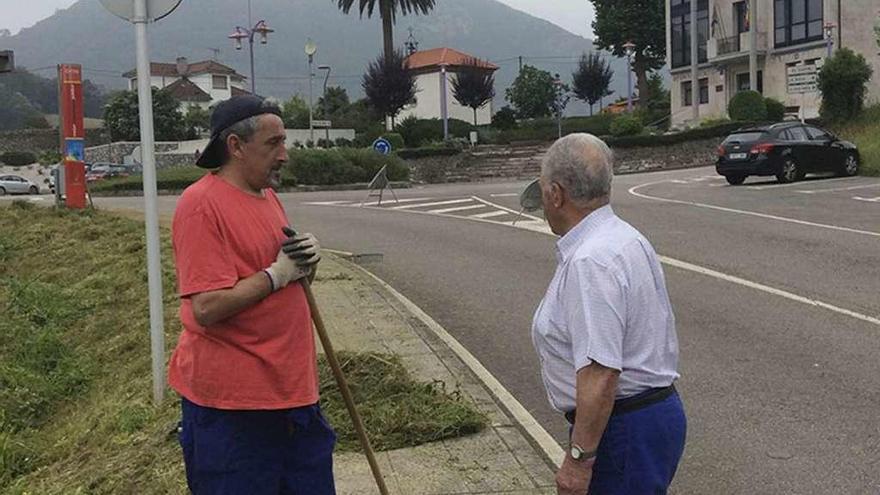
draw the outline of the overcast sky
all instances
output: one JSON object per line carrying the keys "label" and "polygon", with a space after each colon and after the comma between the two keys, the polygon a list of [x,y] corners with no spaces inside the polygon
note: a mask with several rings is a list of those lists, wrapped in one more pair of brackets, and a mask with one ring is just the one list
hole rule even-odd
{"label": "overcast sky", "polygon": [[[591,36],[590,24],[592,17],[592,6],[588,0],[498,0],[517,9],[552,22],[574,33],[587,37]],[[37,1],[16,2],[14,7],[7,7],[0,21],[0,29],[8,29],[14,34],[24,27],[29,27],[38,21],[51,15],[56,9],[65,8],[73,4],[77,0],[41,0]],[[12,0],[0,0],[0,3],[12,2]]]}

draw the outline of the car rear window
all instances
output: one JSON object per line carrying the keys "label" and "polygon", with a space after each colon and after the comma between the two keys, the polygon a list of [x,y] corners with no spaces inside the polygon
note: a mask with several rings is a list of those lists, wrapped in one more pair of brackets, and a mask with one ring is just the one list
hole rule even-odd
{"label": "car rear window", "polygon": [[757,131],[755,132],[748,132],[738,133],[732,134],[726,138],[723,144],[728,144],[734,142],[753,142],[766,137],[766,132]]}

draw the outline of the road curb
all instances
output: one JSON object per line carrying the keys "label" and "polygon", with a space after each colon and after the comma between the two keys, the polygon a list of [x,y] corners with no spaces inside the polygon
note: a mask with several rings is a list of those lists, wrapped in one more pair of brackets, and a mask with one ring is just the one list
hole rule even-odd
{"label": "road curb", "polygon": [[[419,320],[459,358],[471,371],[489,392],[498,404],[512,419],[525,434],[529,441],[537,448],[544,459],[549,465],[555,468],[559,468],[565,452],[553,438],[506,388],[462,345],[444,328],[418,306],[379,277],[362,267],[352,263],[355,268],[372,279],[402,304],[413,316]],[[334,252],[343,255],[352,253]]]}

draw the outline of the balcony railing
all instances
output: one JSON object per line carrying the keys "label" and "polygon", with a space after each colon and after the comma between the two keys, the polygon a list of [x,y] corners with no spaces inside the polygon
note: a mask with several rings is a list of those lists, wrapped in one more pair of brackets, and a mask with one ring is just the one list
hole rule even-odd
{"label": "balcony railing", "polygon": [[[746,32],[736,36],[721,38],[709,38],[707,46],[708,56],[709,60],[733,54],[743,54],[749,52],[751,41],[750,33]],[[767,38],[766,33],[759,32],[757,35],[757,48],[759,52],[766,51],[767,43]]]}

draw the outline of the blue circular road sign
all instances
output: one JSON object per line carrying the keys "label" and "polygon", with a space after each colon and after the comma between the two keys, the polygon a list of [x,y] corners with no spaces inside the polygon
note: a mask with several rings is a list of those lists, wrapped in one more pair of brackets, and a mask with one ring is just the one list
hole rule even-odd
{"label": "blue circular road sign", "polygon": [[383,155],[387,155],[391,153],[392,149],[391,143],[387,140],[383,138],[379,138],[374,141],[372,146],[375,151]]}

